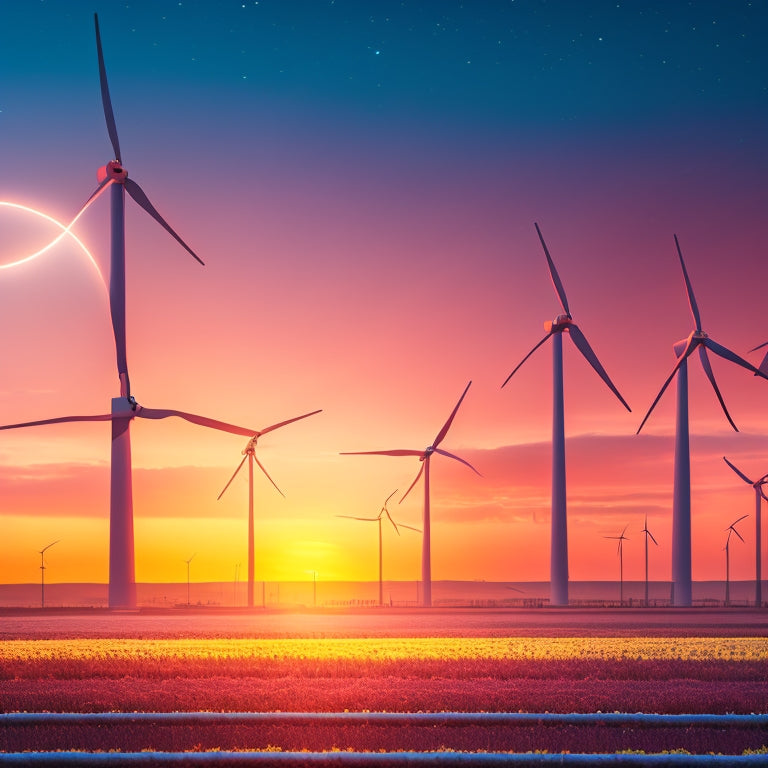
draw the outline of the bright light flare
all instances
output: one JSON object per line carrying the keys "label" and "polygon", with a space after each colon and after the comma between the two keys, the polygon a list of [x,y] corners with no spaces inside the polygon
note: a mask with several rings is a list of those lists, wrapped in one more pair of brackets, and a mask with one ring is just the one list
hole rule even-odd
{"label": "bright light flare", "polygon": [[71,229],[90,206],[103,192],[111,184],[107,184],[85,204],[69,224],[64,224],[48,214],[28,206],[8,201],[0,201],[0,206],[22,211],[35,215],[55,225],[62,231],[58,236],[42,248],[33,253],[4,264],[0,264],[0,270],[7,270],[30,262],[46,253],[61,241],[67,234],[82,249],[97,272],[102,283],[107,287],[103,275],[92,253]]}

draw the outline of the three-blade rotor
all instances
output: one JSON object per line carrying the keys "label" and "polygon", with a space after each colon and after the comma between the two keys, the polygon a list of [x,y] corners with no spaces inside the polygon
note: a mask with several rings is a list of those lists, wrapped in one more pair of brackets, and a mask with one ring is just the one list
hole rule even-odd
{"label": "three-blade rotor", "polygon": [[622,532],[619,536],[604,536],[604,538],[618,540],[618,546],[617,553],[620,554],[622,550],[623,540],[630,540],[624,535],[628,527],[626,525]]}
{"label": "three-blade rotor", "polygon": [[259,460],[255,453],[255,448],[259,437],[287,425],[321,412],[322,408],[302,415],[285,420],[267,427],[258,431],[249,431],[246,436],[250,438],[242,452],[243,458],[238,465],[231,477],[218,496],[217,501],[222,497],[233,481],[246,461],[249,457],[254,461],[265,476],[279,493],[284,497],[283,493],[269,474],[266,469]]}
{"label": "three-blade rotor", "polygon": [[701,328],[701,320],[699,311],[676,234],[675,242],[685,283],[688,300],[695,327],[685,340],[675,345],[676,362],[637,430],[638,435],[657,404],[684,362],[698,349],[701,364],[728,421],[734,430],[739,431],[728,411],[715,379],[707,351],[708,350],[728,361],[736,364],[759,376],[768,377],[740,356],[711,339]]}
{"label": "three-blade rotor", "polygon": [[658,543],[653,535],[647,527],[647,514],[644,523],[644,528],[640,531],[652,540],[658,547]]}
{"label": "three-blade rotor", "polygon": [[743,515],[732,523],[728,528],[724,529],[728,534],[726,541],[726,549],[728,547],[731,535],[734,534],[744,543],[744,540],[740,533],[736,530],[735,525],[748,517],[750,515]]}
{"label": "three-blade rotor", "polygon": [[422,464],[416,477],[402,497],[400,503],[406,498],[412,489],[419,481],[432,454],[437,453],[457,461],[467,466],[478,475],[483,476],[469,462],[438,447],[445,438],[460,406],[467,393],[472,382],[470,381],[466,387],[453,410],[431,444],[425,450],[403,449],[343,452],[339,455],[380,455],[400,457],[405,456],[418,456]]}
{"label": "three-blade rotor", "polygon": [[546,323],[547,333],[528,353],[512,371],[502,384],[502,389],[533,353],[549,339],[553,334],[568,332],[574,344],[582,355],[627,410],[632,411],[613,383],[582,331],[573,321],[564,287],[537,222],[535,227],[544,251],[551,281],[564,313],[558,317],[555,321]]}

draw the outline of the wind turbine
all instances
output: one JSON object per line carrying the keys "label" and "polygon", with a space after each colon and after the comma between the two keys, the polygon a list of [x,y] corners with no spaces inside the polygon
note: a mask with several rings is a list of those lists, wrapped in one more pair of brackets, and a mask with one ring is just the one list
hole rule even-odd
{"label": "wind turbine", "polygon": [[379,605],[383,606],[383,555],[382,532],[382,521],[384,514],[392,525],[395,531],[399,536],[399,527],[405,528],[421,533],[419,529],[403,524],[396,524],[387,507],[387,503],[397,492],[397,490],[387,497],[377,517],[370,518],[345,515],[338,515],[338,517],[363,521],[378,522],[379,558]]}
{"label": "wind turbine", "polygon": [[629,539],[624,535],[628,526],[625,527],[619,536],[604,536],[604,538],[618,540],[618,550],[617,550],[620,562],[620,605],[623,605],[623,541]]}
{"label": "wind turbine", "polygon": [[272,431],[291,423],[319,413],[320,409],[312,412],[277,423],[257,432],[251,436],[242,452],[243,458],[222,491],[217,498],[218,501],[227,490],[247,459],[249,463],[249,505],[248,528],[248,587],[247,604],[250,609],[254,606],[254,524],[253,481],[253,463],[255,462],[267,478],[282,496],[285,496],[255,455],[255,450],[258,438]]}
{"label": "wind turbine", "polygon": [[84,206],[88,206],[95,197],[111,186],[111,214],[110,311],[115,339],[120,391],[120,396],[112,399],[111,413],[92,416],[67,416],[2,426],[0,430],[73,421],[112,421],[111,462],[109,589],[109,608],[136,608],[130,436],[130,423],[135,418],[161,419],[176,416],[196,424],[251,438],[255,431],[205,417],[176,410],[142,408],[131,393],[126,354],[125,289],[125,236],[124,217],[125,191],[202,265],[201,260],[159,214],[137,183],[129,177],[123,166],[108,86],[100,36],[98,17],[94,16],[102,102],[108,131],[115,158],[97,171],[98,186]]}
{"label": "wind turbine", "polygon": [[479,475],[481,474],[467,461],[438,447],[445,437],[460,406],[472,382],[470,381],[450,415],[432,443],[423,450],[404,449],[368,451],[342,452],[342,455],[373,455],[398,456],[417,456],[422,464],[416,477],[399,502],[406,498],[423,474],[424,478],[423,544],[422,549],[422,605],[429,608],[432,604],[431,593],[431,557],[430,534],[430,458],[435,453],[460,461]]}
{"label": "wind turbine", "polygon": [[764,487],[768,482],[768,473],[758,480],[754,482],[749,478],[724,456],[723,458],[726,463],[743,481],[752,486],[755,492],[755,512],[756,522],[755,526],[756,546],[755,563],[756,577],[755,606],[760,607],[762,603],[762,585],[761,562],[762,529],[761,522],[761,502],[765,495]]}
{"label": "wind turbine", "polygon": [[647,513],[645,517],[644,527],[641,532],[645,535],[645,606],[649,606],[649,580],[648,557],[648,539],[650,538],[657,547],[658,543],[647,527]]}
{"label": "wind turbine", "polygon": [[702,329],[699,311],[676,234],[674,238],[687,292],[689,304],[695,327],[688,337],[676,343],[673,347],[677,361],[664,383],[637,430],[638,435],[673,378],[677,375],[677,403],[674,473],[672,547],[673,603],[677,606],[692,606],[690,459],[688,408],[688,380],[687,359],[697,348],[703,369],[712,386],[727,419],[735,431],[738,431],[727,409],[714,377],[707,350],[758,375],[762,375],[759,370],[730,350],[711,339]]}
{"label": "wind turbine", "polygon": [[568,605],[568,574],[567,519],[565,447],[562,334],[567,331],[577,348],[627,410],[632,411],[610,379],[580,328],[573,322],[565,291],[538,225],[534,223],[546,257],[550,277],[563,311],[554,321],[545,321],[544,326],[547,333],[522,360],[502,384],[502,389],[517,371],[535,351],[551,337],[553,341],[553,393],[551,539],[550,572],[550,605]]}
{"label": "wind turbine", "polygon": [[732,533],[744,542],[744,540],[740,533],[736,530],[735,525],[742,520],[749,516],[744,514],[743,516],[734,521],[729,527],[725,529],[728,533],[725,546],[724,548],[726,553],[726,576],[725,599],[725,604],[726,606],[730,605],[730,599],[729,560],[729,544]]}
{"label": "wind turbine", "polygon": [[193,558],[195,557],[196,553],[192,553],[194,554],[188,559],[184,561],[187,566],[187,605],[189,608],[190,602],[190,565]]}
{"label": "wind turbine", "polygon": [[39,553],[41,556],[41,563],[40,567],[41,571],[41,608],[44,608],[44,572],[46,568],[44,561],[44,555],[45,551],[61,540],[56,540],[43,548]]}

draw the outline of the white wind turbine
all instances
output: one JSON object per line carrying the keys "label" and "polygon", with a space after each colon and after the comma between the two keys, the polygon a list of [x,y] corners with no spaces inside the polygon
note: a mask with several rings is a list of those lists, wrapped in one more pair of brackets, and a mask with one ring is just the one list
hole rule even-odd
{"label": "white wind turbine", "polygon": [[258,438],[272,431],[289,424],[320,412],[320,409],[312,412],[277,423],[259,431],[252,435],[242,452],[243,457],[233,474],[217,498],[218,501],[227,490],[247,459],[248,459],[249,479],[248,535],[248,587],[247,604],[249,608],[254,607],[254,578],[255,572],[254,533],[254,504],[253,481],[253,467],[254,461],[270,482],[283,497],[284,495],[256,456],[255,451]]}
{"label": "white wind turbine", "polygon": [[551,530],[550,581],[550,605],[568,605],[568,572],[567,517],[563,375],[562,335],[567,331],[577,348],[627,410],[631,410],[610,379],[579,327],[573,322],[565,291],[538,225],[534,224],[546,257],[550,278],[564,313],[557,316],[556,320],[544,322],[546,334],[521,361],[502,384],[502,389],[517,371],[535,351],[551,337],[553,341],[553,398]]}
{"label": "white wind turbine", "polygon": [[766,498],[764,487],[768,482],[768,473],[758,480],[754,482],[749,478],[724,456],[723,458],[726,463],[744,482],[753,487],[755,494],[755,513],[756,521],[755,525],[756,547],[755,562],[756,578],[755,605],[759,608],[762,604],[762,584],[761,561],[762,534],[761,517],[761,506],[762,498]]}
{"label": "white wind turbine", "polygon": [[467,461],[438,447],[445,437],[460,406],[472,382],[470,381],[450,415],[432,443],[423,450],[404,449],[368,451],[342,452],[342,455],[373,455],[398,456],[417,456],[422,463],[421,467],[414,481],[402,497],[401,502],[406,498],[423,474],[424,478],[423,544],[422,549],[422,602],[425,607],[432,606],[431,589],[430,501],[430,458],[435,453],[460,461],[479,475],[481,474]]}
{"label": "white wind turbine", "polygon": [[374,522],[378,522],[379,562],[379,605],[383,606],[383,554],[382,531],[382,521],[384,514],[389,521],[398,535],[400,527],[415,531],[421,533],[419,529],[400,523],[396,524],[387,507],[387,503],[397,492],[397,490],[387,497],[378,515],[372,518],[351,516],[349,515],[338,515],[338,517],[361,521]]}
{"label": "white wind turbine", "polygon": [[618,540],[618,548],[617,552],[620,560],[620,605],[623,605],[623,540],[629,540],[625,535],[628,526],[625,527],[619,536],[604,536],[604,538]]}
{"label": "white wind turbine", "polygon": [[120,385],[120,396],[112,399],[111,413],[91,416],[67,416],[2,426],[0,430],[74,421],[112,421],[111,460],[109,587],[109,608],[134,608],[136,604],[130,436],[130,425],[133,418],[161,419],[176,416],[196,424],[251,438],[255,431],[205,417],[176,410],[142,408],[131,393],[126,354],[124,195],[125,191],[184,247],[198,262],[203,263],[160,215],[136,182],[129,178],[121,163],[121,155],[108,87],[97,15],[94,16],[102,101],[109,135],[115,158],[98,171],[99,184],[84,207],[111,185],[111,248],[109,293],[111,317],[115,339],[117,363]]}
{"label": "white wind turbine", "polygon": [[56,540],[43,548],[39,553],[41,557],[41,563],[40,567],[41,571],[41,608],[44,608],[45,603],[44,594],[44,588],[45,584],[44,577],[44,573],[46,568],[44,560],[44,553],[51,547],[61,540]]}
{"label": "white wind turbine", "polygon": [[673,378],[677,375],[677,400],[673,500],[672,553],[673,602],[675,606],[692,606],[690,457],[688,407],[688,380],[687,359],[697,348],[703,369],[712,386],[725,415],[734,430],[738,431],[727,409],[714,377],[707,350],[758,375],[763,375],[754,366],[730,350],[711,339],[702,329],[699,311],[683,258],[676,234],[674,238],[687,292],[689,304],[695,326],[687,338],[676,343],[673,347],[677,361],[664,383],[637,430],[638,435]]}
{"label": "white wind turbine", "polygon": [[726,530],[728,533],[724,549],[726,554],[726,574],[725,597],[725,604],[726,606],[730,605],[730,571],[729,550],[729,546],[731,535],[734,534],[744,543],[744,540],[740,533],[736,530],[735,525],[742,520],[749,516],[747,515],[743,515],[732,523]]}
{"label": "white wind turbine", "polygon": [[647,527],[647,514],[645,517],[644,527],[641,532],[645,535],[645,606],[649,606],[649,579],[648,556],[648,539],[650,538],[657,547],[658,543]]}

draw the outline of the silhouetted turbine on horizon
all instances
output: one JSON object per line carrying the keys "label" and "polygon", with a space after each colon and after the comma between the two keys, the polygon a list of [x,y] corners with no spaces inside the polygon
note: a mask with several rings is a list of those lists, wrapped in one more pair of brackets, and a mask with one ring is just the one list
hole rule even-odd
{"label": "silhouetted turbine on horizon", "polygon": [[557,316],[556,320],[544,322],[546,334],[521,361],[502,384],[502,389],[517,371],[535,351],[551,337],[553,341],[553,393],[551,539],[550,570],[550,605],[568,605],[568,578],[567,515],[563,378],[562,335],[567,332],[577,348],[627,410],[632,411],[612,382],[580,328],[573,322],[565,291],[538,225],[534,224],[546,257],[550,278],[564,313]]}
{"label": "silhouetted turbine on horizon", "polygon": [[658,543],[647,527],[647,514],[645,515],[644,527],[641,532],[645,535],[645,602],[646,608],[649,604],[649,586],[648,549],[648,539],[650,538],[657,547]]}
{"label": "silhouetted turbine on horizon", "polygon": [[729,572],[730,568],[729,557],[729,543],[732,534],[736,534],[737,537],[744,542],[744,540],[740,533],[736,530],[735,525],[742,520],[749,516],[747,515],[743,515],[732,523],[729,527],[724,530],[728,532],[724,549],[726,553],[726,574],[725,597],[725,604],[726,606],[730,604],[730,583]]}
{"label": "silhouetted turbine on horizon", "polygon": [[763,375],[754,366],[730,350],[712,340],[702,329],[699,311],[677,238],[674,234],[675,242],[695,327],[688,337],[676,343],[673,348],[678,359],[637,430],[638,435],[673,378],[677,375],[677,400],[673,502],[672,553],[673,603],[678,606],[692,606],[691,547],[690,449],[689,440],[687,359],[698,347],[700,360],[703,369],[712,386],[725,415],[734,430],[738,431],[727,409],[714,377],[707,350],[758,375]]}
{"label": "silhouetted turbine on horizon", "polygon": [[387,507],[387,502],[397,493],[397,489],[387,497],[377,517],[370,518],[347,515],[337,515],[337,517],[378,523],[379,563],[379,605],[383,606],[383,554],[382,531],[382,518],[385,514],[395,531],[399,536],[399,527],[401,527],[421,533],[420,529],[415,528],[401,523],[400,525],[396,524]]}
{"label": "silhouetted turbine on horizon", "polygon": [[618,540],[618,548],[617,552],[620,560],[620,605],[623,605],[623,541],[629,539],[624,535],[628,526],[625,527],[619,536],[604,536],[604,538]]}
{"label": "silhouetted turbine on horizon", "polygon": [[44,573],[46,568],[44,560],[44,554],[46,551],[48,549],[60,541],[61,540],[57,540],[49,544],[39,551],[41,558],[41,563],[40,567],[41,573],[41,608],[44,608],[45,603],[44,600],[44,588],[45,584],[44,577]]}
{"label": "silhouetted turbine on horizon", "polygon": [[761,548],[762,544],[761,509],[762,498],[768,499],[765,495],[764,487],[768,482],[768,474],[753,482],[731,462],[724,456],[723,458],[726,463],[744,482],[753,487],[755,494],[755,515],[756,519],[755,526],[756,545],[755,564],[756,580],[755,603],[757,607],[761,606],[762,602]]}
{"label": "silhouetted turbine on horizon", "polygon": [[477,474],[481,476],[479,472],[467,461],[438,447],[445,437],[460,406],[472,382],[470,381],[450,415],[432,443],[423,450],[404,449],[369,451],[342,452],[341,455],[370,455],[401,456],[417,456],[422,463],[421,467],[415,479],[403,496],[401,502],[406,498],[423,474],[424,480],[423,544],[422,551],[422,604],[427,607],[431,606],[431,560],[430,537],[430,493],[429,472],[431,456],[436,453],[458,461],[469,467]]}
{"label": "silhouetted turbine on horizon", "polygon": [[270,432],[294,422],[322,412],[317,410],[272,425],[253,434],[242,451],[243,457],[233,474],[216,500],[220,500],[248,458],[249,464],[249,496],[248,519],[248,585],[247,604],[250,608],[254,607],[254,588],[255,566],[254,535],[254,500],[253,477],[253,463],[255,462],[269,481],[284,498],[284,495],[256,456],[255,451],[258,438]]}

